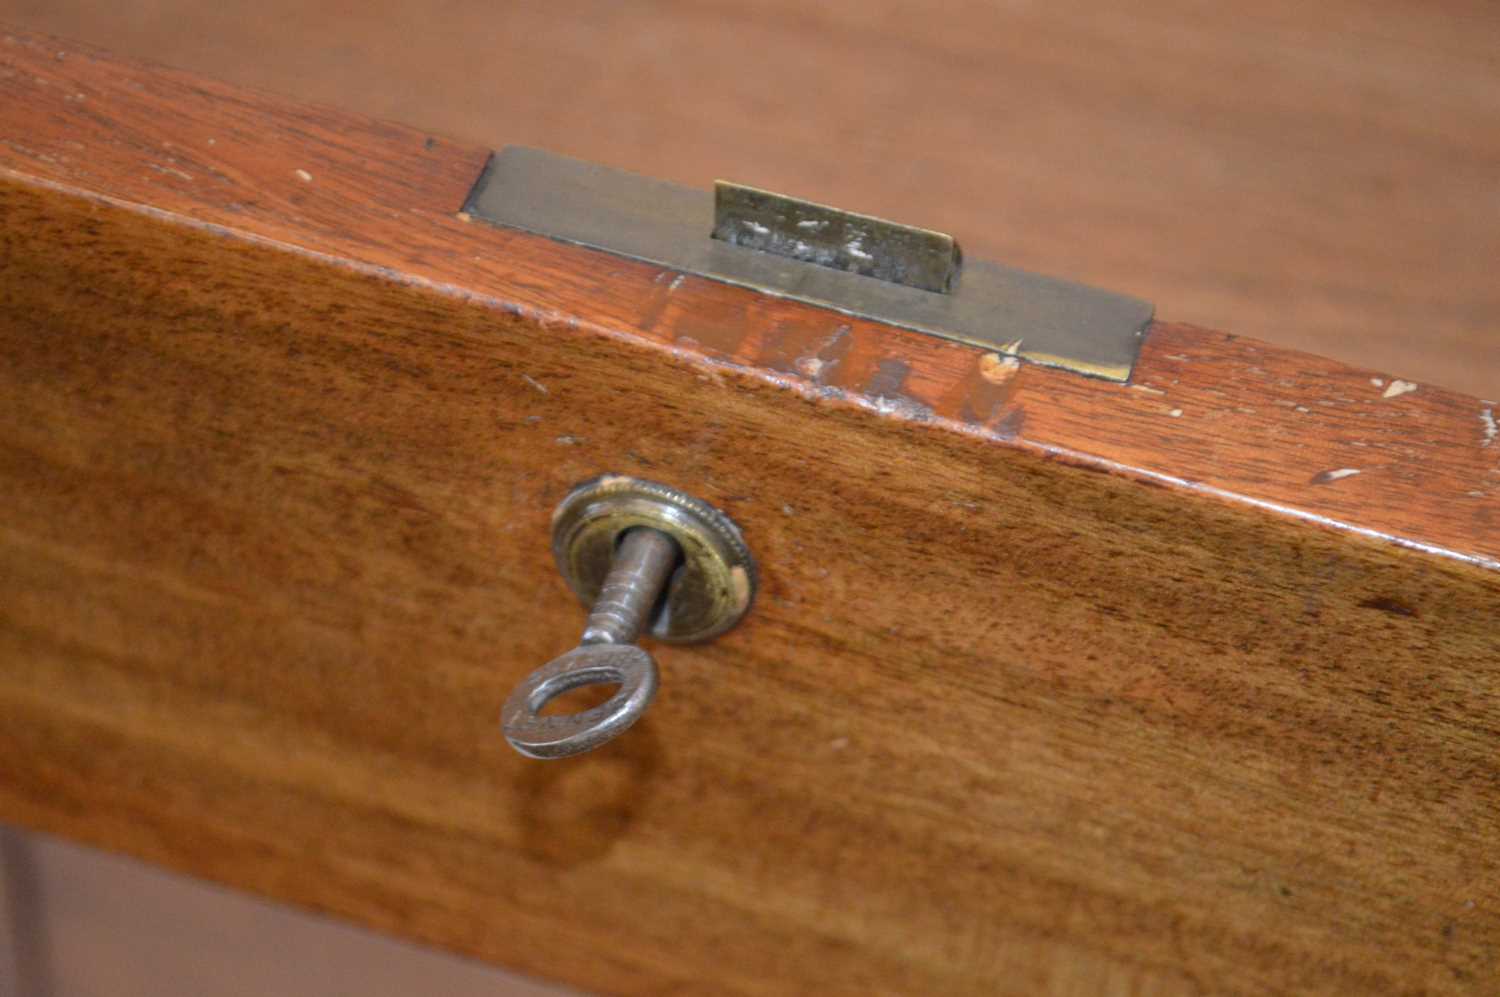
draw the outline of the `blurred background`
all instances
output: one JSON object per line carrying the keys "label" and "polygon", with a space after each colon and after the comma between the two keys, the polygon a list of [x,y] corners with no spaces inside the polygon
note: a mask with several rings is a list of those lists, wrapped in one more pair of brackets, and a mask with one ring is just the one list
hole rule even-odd
{"label": "blurred background", "polygon": [[280,906],[50,837],[28,834],[0,825],[0,994],[4,997],[565,997],[574,992],[284,906]]}
{"label": "blurred background", "polygon": [[[1492,1],[1268,0],[1243,5],[1177,0],[936,3],[705,0],[501,2],[497,0],[0,0],[0,23],[21,31],[42,31],[231,81],[423,127],[480,145],[529,144],[705,188],[719,176],[957,234],[969,253],[1150,298],[1163,318],[1233,331],[1492,399],[1500,398],[1500,5]],[[69,846],[0,829],[6,852],[0,927],[0,991],[47,997],[148,994],[534,994],[542,989],[504,974]]]}

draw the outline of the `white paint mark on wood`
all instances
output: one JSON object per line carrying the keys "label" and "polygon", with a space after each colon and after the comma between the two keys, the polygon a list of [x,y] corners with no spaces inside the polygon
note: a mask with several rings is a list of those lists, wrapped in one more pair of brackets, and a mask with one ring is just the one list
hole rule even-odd
{"label": "white paint mark on wood", "polygon": [[1481,447],[1487,448],[1491,446],[1500,435],[1500,427],[1497,422],[1493,409],[1484,409],[1480,411],[1479,417],[1483,430],[1484,438],[1481,443]]}
{"label": "white paint mark on wood", "polygon": [[171,175],[190,182],[195,179],[192,175],[183,171],[170,167],[152,163],[147,163],[148,167],[153,170],[162,174]]}
{"label": "white paint mark on wood", "polygon": [[811,379],[817,379],[825,365],[825,361],[815,356],[804,356],[795,362],[796,369],[805,376]]}
{"label": "white paint mark on wood", "polygon": [[1183,410],[1179,408],[1173,408],[1168,413],[1169,417],[1175,418],[1179,418],[1183,415]]}
{"label": "white paint mark on wood", "polygon": [[312,175],[307,171],[303,169],[298,169],[294,171],[294,175],[300,180],[305,183],[311,183],[313,179]]}
{"label": "white paint mark on wood", "polygon": [[986,353],[979,359],[979,370],[982,377],[991,384],[1001,385],[1009,381],[1016,374],[1021,362],[1013,356],[1003,356],[997,353]]}
{"label": "white paint mark on wood", "polygon": [[1383,393],[1382,397],[1386,399],[1397,397],[1404,394],[1416,391],[1418,388],[1418,384],[1398,379],[1394,379]]}

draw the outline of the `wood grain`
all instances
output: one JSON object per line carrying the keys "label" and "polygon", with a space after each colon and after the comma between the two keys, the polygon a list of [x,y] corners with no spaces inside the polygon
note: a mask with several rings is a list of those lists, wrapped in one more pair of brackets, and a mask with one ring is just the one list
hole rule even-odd
{"label": "wood grain", "polygon": [[525,143],[706,188],[719,176],[957,233],[971,254],[1137,293],[1158,303],[1162,319],[1206,324],[1490,398],[1500,394],[1500,216],[1500,61],[1494,58],[1500,6],[1483,0],[1268,0],[1243,6],[1171,0],[1004,3],[970,0],[918,7],[895,0],[767,0],[751,4],[718,0],[555,0],[541,5],[444,0],[439,12],[400,0],[325,5],[288,0],[141,0],[110,6],[87,0],[0,0],[0,18],[229,80],[438,130],[483,145]]}
{"label": "wood grain", "polygon": [[[466,221],[455,216],[483,150],[13,35],[0,50],[0,407],[0,815],[595,990],[736,992],[1483,992],[1500,974],[1500,773],[1497,748],[1500,456],[1482,417],[1490,403],[1213,332],[1156,326],[1132,387],[1093,381]],[[661,648],[664,691],[643,725],[605,750],[564,765],[526,763],[503,745],[495,720],[509,687],[574,637],[580,616],[548,561],[547,516],[570,485],[608,468],[668,481],[729,509],[761,560],[764,590],[743,627],[707,648]]]}

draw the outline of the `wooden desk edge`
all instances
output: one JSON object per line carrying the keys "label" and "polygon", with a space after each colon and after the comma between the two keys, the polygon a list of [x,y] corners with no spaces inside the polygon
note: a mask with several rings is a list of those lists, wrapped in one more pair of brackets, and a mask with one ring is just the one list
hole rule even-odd
{"label": "wooden desk edge", "polygon": [[525,234],[470,223],[457,212],[490,150],[125,60],[57,39],[10,32],[0,42],[0,171],[8,181],[94,199],[233,238],[277,245],[340,265],[529,317],[560,335],[622,337],[714,369],[742,371],[829,405],[856,405],[890,419],[912,422],[1218,500],[1234,502],[1488,568],[1500,570],[1500,460],[1494,403],[1228,334],[1157,322],[1149,331],[1131,385],[1123,386],[1026,364],[985,351]]}

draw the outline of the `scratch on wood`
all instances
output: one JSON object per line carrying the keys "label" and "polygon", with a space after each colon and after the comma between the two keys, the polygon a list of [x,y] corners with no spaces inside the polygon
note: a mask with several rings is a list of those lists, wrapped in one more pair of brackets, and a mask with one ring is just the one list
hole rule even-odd
{"label": "scratch on wood", "polygon": [[1319,472],[1310,479],[1310,483],[1316,485],[1327,484],[1348,477],[1360,474],[1362,470],[1351,468],[1338,468]]}
{"label": "scratch on wood", "polygon": [[190,174],[174,168],[148,162],[147,167],[159,173],[176,176],[187,181],[193,181],[194,177]]}
{"label": "scratch on wood", "polygon": [[1493,409],[1482,409],[1479,416],[1483,430],[1484,438],[1481,443],[1481,447],[1489,448],[1500,434],[1500,427],[1497,423]]}
{"label": "scratch on wood", "polygon": [[853,345],[849,326],[841,324],[826,341],[821,344],[815,353],[798,358],[794,365],[798,372],[821,384],[827,374],[837,367],[848,354]]}
{"label": "scratch on wood", "polygon": [[1362,608],[1374,609],[1395,615],[1410,617],[1420,616],[1417,610],[1399,599],[1388,597],[1376,597],[1361,601],[1358,605]]}
{"label": "scratch on wood", "polygon": [[898,399],[902,397],[901,390],[910,372],[910,366],[902,360],[887,357],[878,362],[876,372],[869,382],[867,389],[869,394],[877,398]]}
{"label": "scratch on wood", "polygon": [[1418,385],[1414,383],[1398,379],[1392,381],[1382,394],[1382,398],[1389,399],[1418,390]]}
{"label": "scratch on wood", "polygon": [[1022,406],[1018,405],[1004,416],[996,426],[994,432],[1001,440],[1013,440],[1021,434],[1024,428],[1026,413]]}

